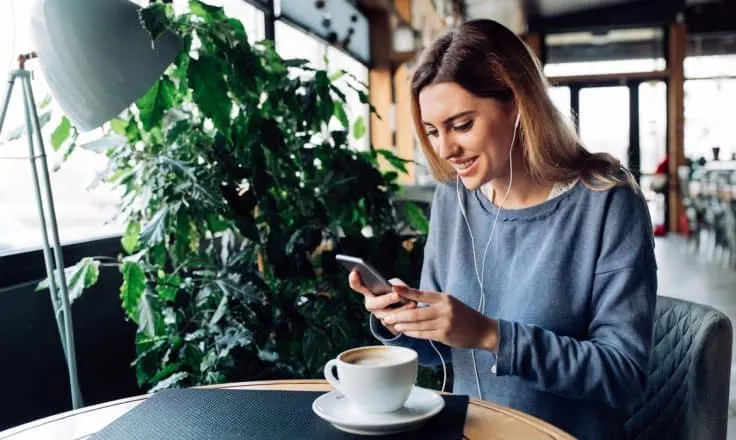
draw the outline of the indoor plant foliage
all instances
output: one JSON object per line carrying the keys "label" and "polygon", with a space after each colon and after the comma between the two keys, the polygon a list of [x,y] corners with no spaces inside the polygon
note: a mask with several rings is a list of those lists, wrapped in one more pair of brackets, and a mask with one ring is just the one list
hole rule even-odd
{"label": "indoor plant foliage", "polygon": [[[107,128],[125,139],[125,144],[105,151],[110,160],[107,179],[123,192],[120,214],[127,224],[122,243],[126,253],[113,263],[89,258],[68,269],[72,296],[96,282],[99,264],[117,264],[123,275],[121,300],[127,316],[138,324],[136,370],[139,384],[155,389],[238,380],[284,377],[321,377],[324,362],[346,348],[372,343],[361,296],[348,289],[346,272],[333,261],[336,253],[358,254],[384,272],[416,285],[426,220],[414,205],[400,211],[396,201],[396,171],[381,172],[376,158],[381,154],[401,173],[404,162],[384,150],[360,152],[350,148],[349,132],[358,139],[366,129],[362,119],[350,120],[344,106],[345,93],[358,93],[365,104],[365,86],[343,72],[332,75],[309,67],[304,60],[283,60],[268,41],[249,45],[242,23],[225,15],[222,9],[193,0],[185,14],[176,14],[168,2],[155,3],[141,11],[141,20],[154,40],[166,28],[182,37],[182,53],[151,90]],[[65,120],[55,134],[55,145],[73,141],[75,130]],[[398,225],[406,216],[419,235],[400,234]]]}

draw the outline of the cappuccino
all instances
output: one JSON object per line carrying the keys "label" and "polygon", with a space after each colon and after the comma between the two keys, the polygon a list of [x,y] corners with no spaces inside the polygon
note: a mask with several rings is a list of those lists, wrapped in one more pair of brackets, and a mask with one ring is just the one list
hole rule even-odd
{"label": "cappuccino", "polygon": [[381,366],[391,365],[391,360],[382,358],[370,357],[366,357],[352,360],[347,362],[353,365]]}
{"label": "cappuccino", "polygon": [[372,413],[383,413],[395,411],[402,407],[406,401],[417,378],[418,358],[416,351],[407,348],[387,346],[371,346],[357,348],[341,353],[337,358],[330,361],[325,365],[324,372],[325,377],[336,389],[340,391],[355,408],[363,412]]}
{"label": "cappuccino", "polygon": [[402,356],[398,353],[389,347],[368,347],[366,348],[361,348],[344,353],[340,358],[343,362],[353,365],[382,366],[386,366],[402,362],[406,356]]}

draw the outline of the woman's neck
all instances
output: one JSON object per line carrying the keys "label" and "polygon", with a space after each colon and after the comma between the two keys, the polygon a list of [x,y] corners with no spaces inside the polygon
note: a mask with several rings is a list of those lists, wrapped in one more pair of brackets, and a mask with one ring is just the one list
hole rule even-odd
{"label": "woman's neck", "polygon": [[509,178],[497,179],[486,184],[481,188],[484,195],[496,206],[502,205],[501,207],[505,209],[521,209],[533,206],[541,203],[547,200],[554,184],[550,182],[541,183],[534,180],[527,173],[515,173],[513,177],[511,188],[508,190]]}

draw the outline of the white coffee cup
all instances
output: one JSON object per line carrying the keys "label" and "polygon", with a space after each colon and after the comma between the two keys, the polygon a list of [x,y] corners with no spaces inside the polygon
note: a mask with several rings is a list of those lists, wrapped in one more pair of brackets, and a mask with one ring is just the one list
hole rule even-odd
{"label": "white coffee cup", "polygon": [[[354,348],[344,352],[326,363],[324,370],[324,377],[352,403],[357,410],[368,413],[386,413],[398,410],[404,405],[417,379],[418,363],[418,356],[415,350],[401,347],[379,345]],[[336,368],[339,379],[333,373]]]}

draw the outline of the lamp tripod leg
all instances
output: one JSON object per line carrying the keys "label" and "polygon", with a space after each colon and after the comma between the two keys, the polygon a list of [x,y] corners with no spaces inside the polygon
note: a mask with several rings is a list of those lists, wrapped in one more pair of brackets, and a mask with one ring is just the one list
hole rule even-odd
{"label": "lamp tripod leg", "polygon": [[[50,297],[55,313],[55,318],[60,339],[65,356],[67,351],[63,319],[57,311],[62,307],[59,302],[55,283],[50,283],[49,287]],[[2,108],[0,108],[0,134],[2,131],[14,86],[19,74],[18,71],[12,71],[8,78],[8,84]],[[43,243],[45,246],[43,247],[47,279],[52,279],[52,265],[48,246],[48,242],[44,239]],[[37,202],[43,233],[43,238],[47,237],[45,230],[45,218],[44,213],[40,204],[40,194],[36,194],[37,198]],[[38,178],[36,169],[34,164],[32,156],[29,160],[31,167],[34,184],[34,188],[38,188]],[[29,143],[33,140],[29,138]],[[28,119],[25,124],[28,125]],[[25,107],[25,99],[24,101],[24,109]]]}
{"label": "lamp tripod leg", "polygon": [[6,91],[2,103],[3,101],[2,107],[0,107],[0,133],[2,133],[2,129],[4,125],[5,119],[9,106],[10,100],[15,83],[16,77],[15,72],[11,72],[8,77]]}
{"label": "lamp tripod leg", "polygon": [[[44,146],[30,80],[30,72],[24,69],[20,69],[11,73],[6,97],[0,115],[0,132],[3,125],[15,80],[20,78],[22,87],[30,161],[33,179],[34,189],[41,223],[43,251],[50,294],[67,366],[69,379],[72,404],[74,410],[82,406],[82,400],[77,375],[76,356],[71,313],[61,245],[58,236],[58,231]],[[40,192],[42,187],[37,168],[36,158],[40,158],[44,193]],[[51,237],[53,244],[53,254],[49,242],[49,225],[51,230]],[[48,207],[50,220],[48,223],[44,207]],[[38,154],[34,142],[34,134],[38,143]],[[46,205],[42,202],[45,195]],[[51,259],[55,259],[56,267]]]}

